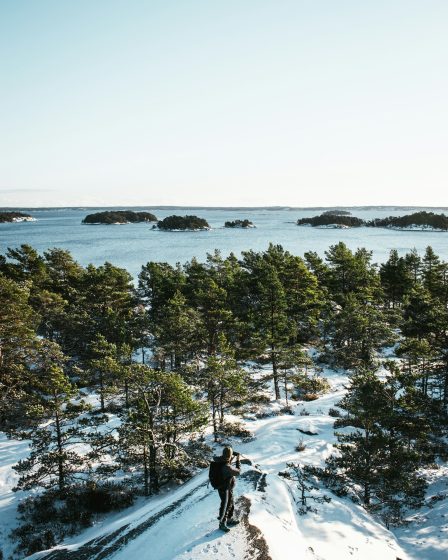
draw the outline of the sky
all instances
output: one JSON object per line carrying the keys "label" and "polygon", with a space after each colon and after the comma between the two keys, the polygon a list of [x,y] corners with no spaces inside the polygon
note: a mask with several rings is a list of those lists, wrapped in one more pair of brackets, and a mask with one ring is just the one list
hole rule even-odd
{"label": "sky", "polygon": [[444,0],[226,0],[0,0],[0,206],[130,205],[283,206],[384,205],[448,206],[448,2]]}

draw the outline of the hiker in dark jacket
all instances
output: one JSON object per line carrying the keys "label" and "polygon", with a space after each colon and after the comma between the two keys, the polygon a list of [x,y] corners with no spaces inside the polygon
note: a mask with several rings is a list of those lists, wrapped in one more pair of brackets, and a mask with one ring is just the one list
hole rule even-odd
{"label": "hiker in dark jacket", "polygon": [[240,468],[241,468],[239,455],[236,455],[236,463],[235,467],[231,465],[231,463],[233,456],[233,451],[231,447],[225,447],[222,452],[222,456],[214,457],[214,461],[218,463],[222,463],[222,472],[223,484],[218,489],[219,495],[221,500],[219,512],[219,528],[226,532],[230,530],[229,526],[237,525],[240,521],[233,517],[234,513],[234,506],[233,489],[236,482],[235,477],[240,475]]}

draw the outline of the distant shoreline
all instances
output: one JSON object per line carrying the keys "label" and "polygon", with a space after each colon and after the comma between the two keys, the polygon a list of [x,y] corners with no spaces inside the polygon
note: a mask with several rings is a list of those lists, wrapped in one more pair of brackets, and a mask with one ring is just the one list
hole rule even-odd
{"label": "distant shoreline", "polygon": [[434,210],[448,210],[448,206],[434,206],[380,205],[342,206],[306,206],[302,207],[288,206],[195,206],[181,205],[183,206],[163,205],[144,205],[134,206],[122,205],[106,206],[56,206],[52,207],[10,206],[0,207],[0,211],[19,211],[23,210],[38,211],[67,210],[131,209],[178,210],[187,209],[206,210],[229,211],[257,211],[261,210],[272,211],[314,211],[331,209],[340,210],[347,209],[366,210],[411,210],[424,208]]}

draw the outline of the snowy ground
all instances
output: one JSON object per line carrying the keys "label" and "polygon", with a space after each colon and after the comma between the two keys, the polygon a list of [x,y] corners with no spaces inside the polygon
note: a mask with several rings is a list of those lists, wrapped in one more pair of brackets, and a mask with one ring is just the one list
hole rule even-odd
{"label": "snowy ground", "polygon": [[[431,505],[415,513],[412,524],[391,532],[357,505],[348,500],[331,495],[331,502],[317,505],[317,513],[298,514],[289,483],[278,475],[289,461],[320,466],[331,452],[334,441],[333,421],[328,412],[342,396],[347,379],[343,374],[328,370],[323,373],[332,383],[332,392],[311,403],[294,403],[294,415],[283,415],[244,421],[256,438],[244,444],[236,440],[233,445],[252,461],[252,466],[243,464],[243,474],[235,488],[241,511],[250,500],[249,519],[225,535],[217,529],[218,494],[206,485],[207,475],[205,471],[171,492],[147,501],[141,500],[130,509],[108,516],[82,534],[67,541],[51,553],[49,559],[64,560],[84,558],[112,558],[116,560],[206,560],[216,558],[222,560],[245,559],[270,560],[357,560],[446,560],[448,556],[448,499],[433,499]],[[11,492],[15,479],[11,466],[27,453],[26,443],[10,441],[0,434],[0,537],[6,559],[12,551],[6,535],[15,524],[15,511],[18,495]],[[428,496],[447,495],[448,466],[430,471],[431,483]],[[267,556],[255,544],[254,531],[267,546]],[[97,542],[102,539],[101,557],[88,543]],[[306,448],[300,453],[294,449],[301,438]],[[36,559],[44,557],[43,553],[32,556]],[[269,407],[274,410],[279,405],[273,404]]]}

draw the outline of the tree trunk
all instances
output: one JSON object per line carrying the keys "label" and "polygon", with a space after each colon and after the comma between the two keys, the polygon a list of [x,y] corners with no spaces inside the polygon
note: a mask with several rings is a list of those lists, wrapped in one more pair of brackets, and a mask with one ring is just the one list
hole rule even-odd
{"label": "tree trunk", "polygon": [[144,494],[146,497],[150,495],[149,478],[149,474],[148,455],[146,446],[144,446],[143,450],[143,454],[144,476]]}
{"label": "tree trunk", "polygon": [[224,392],[223,388],[220,389],[219,404],[219,422],[221,429],[224,423]]}
{"label": "tree trunk", "polygon": [[55,425],[57,441],[57,447],[58,453],[57,457],[58,469],[58,484],[59,490],[62,494],[65,484],[64,468],[63,459],[63,455],[62,434],[60,422],[59,410],[56,408],[55,417]]}
{"label": "tree trunk", "polygon": [[276,353],[275,348],[272,348],[271,353],[271,360],[273,368],[273,376],[275,395],[275,399],[278,400],[280,399],[280,394],[279,385],[278,374],[277,357]]}
{"label": "tree trunk", "polygon": [[127,379],[125,382],[125,408],[128,409],[129,409],[129,385]]}
{"label": "tree trunk", "polygon": [[365,482],[364,485],[364,492],[363,501],[364,505],[369,506],[370,504],[370,487],[369,483]]}
{"label": "tree trunk", "polygon": [[104,389],[104,377],[103,372],[104,371],[100,370],[99,381],[100,402],[100,406],[101,412],[105,413],[105,408]]}
{"label": "tree trunk", "polygon": [[215,397],[213,397],[211,402],[212,406],[212,415],[213,429],[214,441],[217,442],[218,438],[218,433],[217,420],[216,418],[217,414],[216,408]]}
{"label": "tree trunk", "polygon": [[156,465],[157,465],[156,456],[157,455],[156,448],[152,443],[149,447],[149,464],[150,486],[150,494],[153,494],[159,492],[159,483]]}

